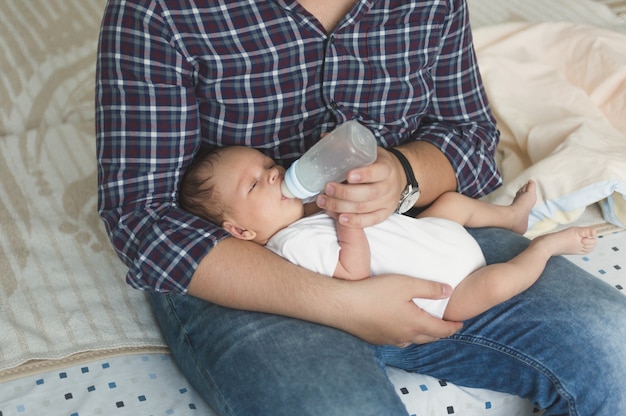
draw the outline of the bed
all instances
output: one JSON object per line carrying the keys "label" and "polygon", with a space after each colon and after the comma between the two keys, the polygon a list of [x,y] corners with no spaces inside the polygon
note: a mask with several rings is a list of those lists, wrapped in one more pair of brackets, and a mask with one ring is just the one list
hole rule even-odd
{"label": "bed", "polygon": [[[0,333],[0,415],[214,415],[177,369],[159,332],[144,294],[129,288],[124,281],[125,269],[111,249],[96,211],[96,180],[93,103],[96,41],[104,0],[39,0],[23,2],[3,0],[0,16],[0,191]],[[572,224],[593,224],[601,235],[597,249],[587,256],[568,256],[570,260],[624,293],[626,278],[626,38],[626,1],[556,0],[469,0],[478,56],[487,91],[503,134],[497,157],[505,185],[487,198],[495,203],[507,203],[519,185],[531,177],[539,180],[539,200],[531,215],[529,238]],[[514,396],[483,390],[462,388],[442,380],[389,368],[389,376],[411,415],[530,415],[542,413],[532,403]]]}

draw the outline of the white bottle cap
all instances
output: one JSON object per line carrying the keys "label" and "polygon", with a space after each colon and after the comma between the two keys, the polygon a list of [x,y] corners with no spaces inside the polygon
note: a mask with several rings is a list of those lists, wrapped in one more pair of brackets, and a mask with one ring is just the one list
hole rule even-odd
{"label": "white bottle cap", "polygon": [[304,199],[312,197],[318,194],[316,192],[312,192],[303,187],[296,176],[295,169],[299,159],[295,161],[285,173],[284,181],[281,185],[281,190],[284,196],[290,198],[294,198]]}

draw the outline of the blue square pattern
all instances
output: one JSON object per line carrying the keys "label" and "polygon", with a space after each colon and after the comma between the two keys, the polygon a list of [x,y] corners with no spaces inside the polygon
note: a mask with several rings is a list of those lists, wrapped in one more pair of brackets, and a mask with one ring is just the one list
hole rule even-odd
{"label": "blue square pattern", "polygon": [[[168,354],[150,354],[146,355],[123,356],[70,367],[60,370],[31,376],[8,382],[7,387],[13,383],[15,389],[30,386],[33,393],[25,397],[16,397],[0,403],[0,416],[35,416],[50,414],[50,409],[54,407],[54,414],[70,416],[105,415],[129,416],[154,414],[169,415],[203,415],[212,414],[208,407],[182,377],[177,377],[177,369]],[[44,400],[30,400],[35,392]],[[173,401],[171,393],[179,397]]]}
{"label": "blue square pattern", "polygon": [[596,248],[585,256],[571,255],[564,256],[580,267],[609,284],[626,295],[624,291],[626,280],[626,270],[624,266],[625,262],[623,253],[626,239],[626,231],[619,231],[599,236]]}

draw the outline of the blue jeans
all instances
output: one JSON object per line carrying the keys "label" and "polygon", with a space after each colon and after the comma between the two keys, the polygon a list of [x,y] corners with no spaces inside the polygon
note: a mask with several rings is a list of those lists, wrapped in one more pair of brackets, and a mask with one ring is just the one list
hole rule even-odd
{"label": "blue jeans", "polygon": [[[406,411],[384,372],[384,364],[433,376],[460,385],[501,391],[525,397],[547,410],[547,415],[619,415],[626,409],[626,296],[562,258],[553,258],[537,283],[520,295],[465,323],[464,327],[455,335],[434,343],[401,349],[388,346],[372,346],[344,332],[311,323],[271,315],[233,310],[207,303],[189,296],[152,294],[152,304],[165,337],[183,373],[208,403],[221,415],[406,415]],[[476,229],[470,231],[480,244],[489,263],[505,261],[526,247],[529,241],[515,234],[497,229]]]}

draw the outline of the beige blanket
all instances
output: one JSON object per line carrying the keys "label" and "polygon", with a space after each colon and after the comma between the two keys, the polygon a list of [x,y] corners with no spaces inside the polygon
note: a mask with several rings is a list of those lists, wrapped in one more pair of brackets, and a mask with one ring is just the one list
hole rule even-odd
{"label": "beige blanket", "polygon": [[509,204],[518,188],[531,177],[539,183],[539,201],[531,215],[528,236],[533,237],[577,220],[590,204],[600,203],[605,222],[618,227],[626,227],[626,35],[593,27],[570,23],[511,23],[475,31],[475,39],[483,80],[502,133],[501,143],[498,149],[498,164],[503,174],[505,186],[486,198],[496,203]]}
{"label": "beige blanket", "polygon": [[88,356],[144,351],[164,350],[164,344],[143,293],[130,289],[124,281],[125,268],[113,252],[96,212],[96,172],[94,130],[94,78],[96,42],[104,1],[38,1],[2,1],[0,35],[0,132],[0,380],[68,360],[75,361],[84,354]]}

